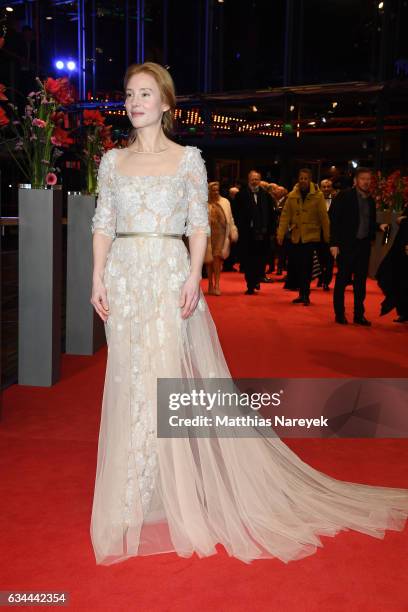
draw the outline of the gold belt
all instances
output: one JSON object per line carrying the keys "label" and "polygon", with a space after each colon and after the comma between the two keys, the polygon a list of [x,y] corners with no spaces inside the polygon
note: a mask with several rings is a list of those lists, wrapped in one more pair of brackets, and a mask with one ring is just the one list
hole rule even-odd
{"label": "gold belt", "polygon": [[120,238],[123,237],[141,236],[142,237],[168,237],[173,238],[182,239],[182,234],[161,233],[151,232],[127,232],[125,233],[116,233],[116,237]]}

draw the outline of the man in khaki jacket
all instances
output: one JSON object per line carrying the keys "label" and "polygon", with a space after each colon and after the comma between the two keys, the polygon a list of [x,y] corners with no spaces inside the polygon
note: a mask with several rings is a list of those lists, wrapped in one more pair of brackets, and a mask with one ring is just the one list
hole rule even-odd
{"label": "man in khaki jacket", "polygon": [[321,240],[322,235],[324,242],[329,243],[329,219],[325,199],[318,187],[311,181],[312,175],[310,169],[302,169],[299,173],[298,182],[288,196],[281,214],[277,235],[278,244],[282,244],[285,234],[289,229],[291,236],[291,240],[297,252],[296,262],[299,269],[299,276],[300,280],[299,295],[292,303],[301,303],[306,306],[310,304],[310,286],[313,263],[313,254]]}

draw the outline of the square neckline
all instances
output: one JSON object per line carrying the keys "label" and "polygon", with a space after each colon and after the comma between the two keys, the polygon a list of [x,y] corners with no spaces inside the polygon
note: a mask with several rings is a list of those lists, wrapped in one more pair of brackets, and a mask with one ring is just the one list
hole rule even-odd
{"label": "square neckline", "polygon": [[[183,153],[177,167],[176,172],[172,174],[144,175],[124,175],[118,172],[116,165],[116,161],[117,153],[115,153],[115,158],[113,161],[113,169],[114,173],[117,177],[130,179],[141,178],[174,178],[179,176],[181,168],[184,162],[187,155],[187,151],[192,147],[189,145],[185,145]],[[120,149],[116,149],[111,149],[116,152]]]}

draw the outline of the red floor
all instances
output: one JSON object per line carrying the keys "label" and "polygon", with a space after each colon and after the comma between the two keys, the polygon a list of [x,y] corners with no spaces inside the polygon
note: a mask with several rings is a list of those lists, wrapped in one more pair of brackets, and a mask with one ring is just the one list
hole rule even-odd
{"label": "red floor", "polygon": [[[182,559],[173,554],[134,559],[111,567],[96,566],[89,537],[89,525],[95,470],[97,439],[106,350],[92,357],[63,356],[62,381],[50,389],[13,386],[4,393],[0,440],[1,557],[0,590],[69,591],[71,610],[204,611],[215,609],[229,611],[346,611],[393,612],[408,611],[406,568],[408,545],[408,527],[401,533],[388,531],[383,541],[353,532],[342,533],[334,538],[321,538],[325,545],[314,555],[286,565],[277,560],[253,562],[250,566],[228,557],[220,546],[218,555],[204,559]],[[310,308],[290,304],[295,294],[282,290],[282,284],[264,285],[257,296],[245,296],[243,278],[239,273],[226,273],[222,279],[222,297],[207,297],[233,376],[352,377],[407,377],[407,326],[392,323],[392,315],[380,319],[378,314],[381,297],[374,283],[369,282],[366,315],[374,322],[371,329],[337,326],[332,321],[331,296],[319,290],[312,291]],[[287,442],[308,463],[334,477],[359,482],[408,488],[408,440],[332,440],[291,440]]]}

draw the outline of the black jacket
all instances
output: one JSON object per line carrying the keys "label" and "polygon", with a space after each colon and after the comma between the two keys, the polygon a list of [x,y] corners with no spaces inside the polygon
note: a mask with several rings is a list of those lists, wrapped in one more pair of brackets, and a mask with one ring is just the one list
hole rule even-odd
{"label": "black jacket", "polygon": [[[408,243],[408,218],[401,220],[399,228],[392,245],[390,249],[382,261],[376,274],[376,278],[379,286],[385,295],[385,299],[382,306],[387,307],[381,314],[385,314],[397,305],[407,310],[408,304],[408,256],[405,251],[405,248]],[[401,213],[402,216],[408,217],[408,204]],[[408,317],[408,311],[397,313]]]}
{"label": "black jacket", "polygon": [[257,204],[254,203],[253,195],[249,188],[245,187],[240,190],[235,197],[233,203],[233,216],[238,229],[240,246],[245,246],[261,233],[265,241],[275,234],[277,223],[277,213],[274,200],[264,189],[260,188],[257,195]]}
{"label": "black jacket", "polygon": [[[354,187],[340,192],[333,200],[329,210],[330,228],[330,245],[339,247],[352,244],[356,239],[358,231],[360,219],[358,198],[356,188]],[[370,196],[367,198],[369,206],[369,238],[371,241],[375,240],[376,232],[376,209],[374,199]]]}

